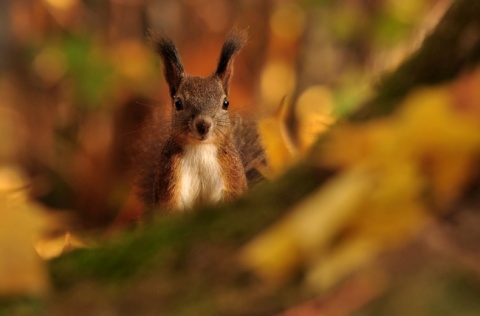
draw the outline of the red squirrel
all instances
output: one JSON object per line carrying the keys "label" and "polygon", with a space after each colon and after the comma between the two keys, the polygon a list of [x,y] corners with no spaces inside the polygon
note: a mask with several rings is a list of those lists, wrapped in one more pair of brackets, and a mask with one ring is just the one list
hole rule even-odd
{"label": "red squirrel", "polygon": [[155,49],[162,59],[164,70],[164,76],[169,88],[172,109],[171,124],[168,132],[150,146],[150,154],[147,158],[150,162],[141,175],[139,184],[141,197],[149,207],[175,211],[189,209],[198,205],[230,200],[242,194],[247,188],[247,180],[244,165],[234,135],[235,131],[229,115],[229,86],[233,71],[233,58],[246,42],[246,33],[239,31],[232,31],[227,37],[222,47],[216,70],[211,76],[205,77],[192,76],[185,71],[175,45],[171,39],[161,36],[152,37]]}

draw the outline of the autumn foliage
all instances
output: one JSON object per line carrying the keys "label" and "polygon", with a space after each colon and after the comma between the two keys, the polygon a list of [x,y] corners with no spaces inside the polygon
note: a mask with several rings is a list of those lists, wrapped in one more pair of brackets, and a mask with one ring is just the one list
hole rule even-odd
{"label": "autumn foliage", "polygon": [[[84,310],[86,314],[251,315],[342,315],[477,314],[480,310],[478,300],[480,277],[478,196],[480,144],[480,21],[480,6],[474,1],[387,0],[372,2],[338,1],[114,1],[47,0],[41,1],[8,1],[0,3],[0,155],[0,314],[67,314],[73,310]],[[234,26],[247,29],[250,40],[236,60],[230,98],[232,111],[256,121],[269,166],[255,166],[266,179],[233,203],[208,206],[180,216],[166,215],[145,219],[133,185],[138,161],[132,160],[139,138],[150,120],[169,116],[167,87],[161,76],[161,64],[146,39],[147,30],[162,30],[175,39],[188,73],[209,76],[225,34]]]}

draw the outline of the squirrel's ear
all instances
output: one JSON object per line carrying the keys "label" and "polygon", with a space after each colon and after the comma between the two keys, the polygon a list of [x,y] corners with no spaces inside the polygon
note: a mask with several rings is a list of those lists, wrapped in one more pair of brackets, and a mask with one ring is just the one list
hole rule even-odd
{"label": "squirrel's ear", "polygon": [[178,53],[175,46],[173,42],[170,38],[153,34],[150,34],[150,39],[154,46],[156,51],[161,57],[163,62],[164,68],[164,75],[167,82],[169,86],[170,91],[170,95],[173,97],[176,93],[178,89],[182,79],[185,75],[183,66]]}
{"label": "squirrel's ear", "polygon": [[233,58],[239,51],[243,46],[247,39],[247,35],[245,31],[232,30],[227,37],[223,45],[220,56],[216,72],[215,73],[216,76],[221,79],[225,91],[228,95],[230,79],[233,73]]}

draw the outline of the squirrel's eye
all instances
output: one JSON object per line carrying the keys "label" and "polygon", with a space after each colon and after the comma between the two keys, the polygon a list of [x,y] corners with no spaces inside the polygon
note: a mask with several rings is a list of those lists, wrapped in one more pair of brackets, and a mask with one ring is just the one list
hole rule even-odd
{"label": "squirrel's eye", "polygon": [[225,98],[223,102],[222,107],[224,110],[228,109],[229,103],[228,99]]}
{"label": "squirrel's eye", "polygon": [[182,110],[183,108],[183,104],[181,99],[180,98],[176,98],[174,101],[174,105],[176,110]]}

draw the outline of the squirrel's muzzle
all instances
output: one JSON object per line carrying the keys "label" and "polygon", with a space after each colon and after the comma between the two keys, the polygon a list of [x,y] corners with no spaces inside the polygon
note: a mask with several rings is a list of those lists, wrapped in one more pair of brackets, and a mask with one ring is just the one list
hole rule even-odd
{"label": "squirrel's muzzle", "polygon": [[213,124],[213,122],[211,118],[207,117],[198,117],[194,119],[193,124],[194,129],[196,134],[201,138],[203,139],[207,138],[212,128]]}

